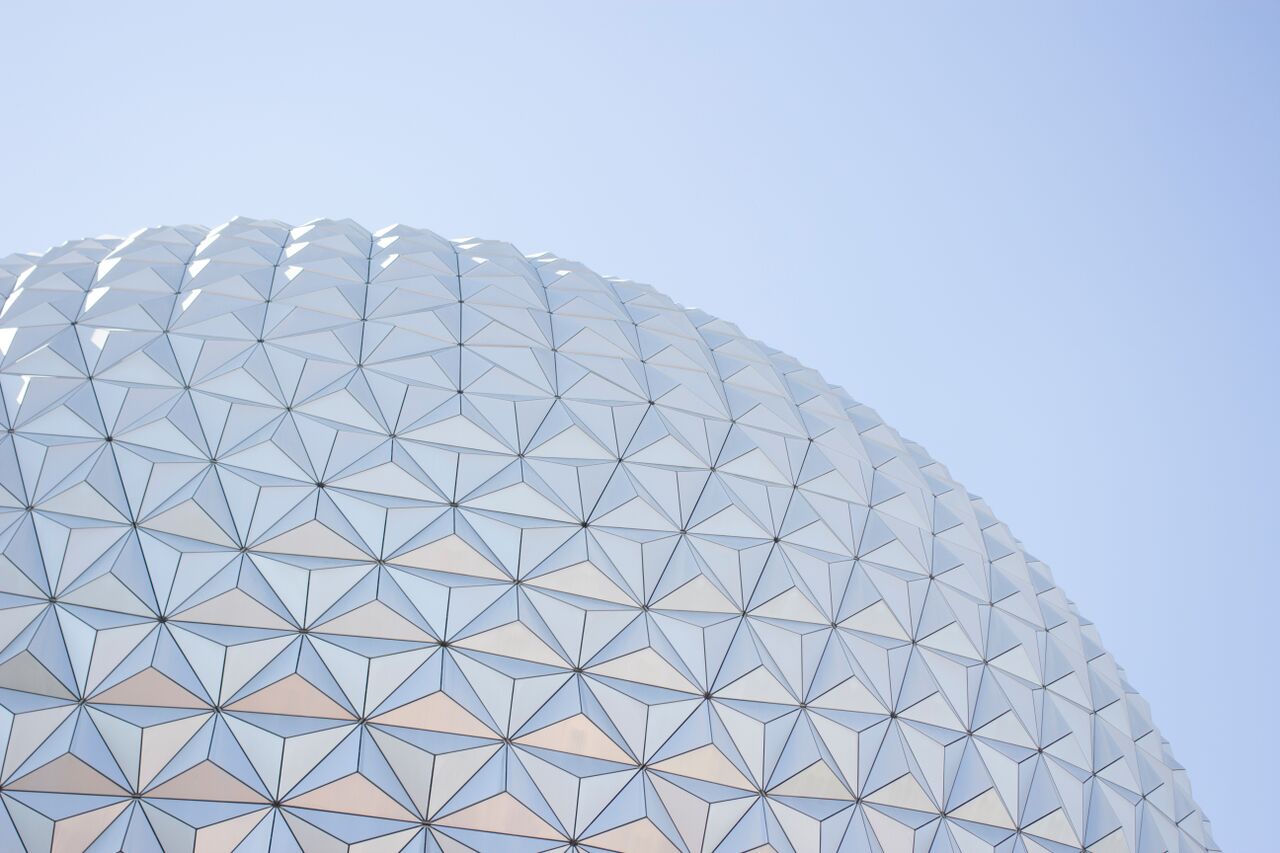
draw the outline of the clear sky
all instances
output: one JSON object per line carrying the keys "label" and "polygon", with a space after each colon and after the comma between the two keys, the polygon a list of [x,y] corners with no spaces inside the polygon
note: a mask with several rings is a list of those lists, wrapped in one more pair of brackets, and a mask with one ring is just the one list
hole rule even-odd
{"label": "clear sky", "polygon": [[1152,705],[1227,851],[1274,847],[1277,686],[1277,443],[1280,289],[1280,2],[739,3],[223,3],[7,3],[1,9],[0,254],[157,223],[217,223],[238,214],[300,222],[319,216],[352,217],[373,228],[399,221],[456,236],[494,236],[654,284],[683,302],[722,316],[825,373],[951,467],[1053,571]]}

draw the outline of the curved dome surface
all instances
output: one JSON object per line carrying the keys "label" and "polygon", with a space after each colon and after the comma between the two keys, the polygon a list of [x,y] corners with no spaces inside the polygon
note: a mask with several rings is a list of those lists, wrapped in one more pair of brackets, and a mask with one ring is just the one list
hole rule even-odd
{"label": "curved dome surface", "polygon": [[1185,777],[1123,673],[1048,573],[948,471],[837,387],[722,321],[633,282],[600,277],[573,261],[397,226],[373,233],[348,220],[289,225],[239,218],[216,228],[175,227],[82,241],[0,262],[0,387],[6,431],[0,438],[0,848],[39,850],[412,850],[1143,851],[1216,849]]}

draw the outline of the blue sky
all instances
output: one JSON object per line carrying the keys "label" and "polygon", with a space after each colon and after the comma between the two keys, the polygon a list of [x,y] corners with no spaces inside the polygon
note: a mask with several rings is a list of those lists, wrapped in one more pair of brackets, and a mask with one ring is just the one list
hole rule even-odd
{"label": "blue sky", "polygon": [[1268,729],[1275,712],[1276,490],[1280,294],[1280,4],[1178,1],[1165,3],[787,4],[716,3],[270,4],[9,4],[0,14],[4,131],[0,136],[0,254],[157,223],[216,223],[239,213],[301,222],[317,216],[354,217],[372,228],[399,221],[457,236],[480,234],[582,260],[602,272],[645,280],[801,358],[924,445],[1000,515],[1058,578],[1148,699],[1226,849],[1264,849],[1278,748]]}

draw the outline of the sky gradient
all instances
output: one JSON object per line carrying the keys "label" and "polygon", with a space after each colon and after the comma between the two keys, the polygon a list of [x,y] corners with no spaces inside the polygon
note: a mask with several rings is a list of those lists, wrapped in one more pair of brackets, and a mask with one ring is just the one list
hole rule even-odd
{"label": "sky gradient", "polygon": [[474,4],[253,4],[233,1],[191,10],[183,4],[8,4],[0,13],[0,76],[6,120],[0,140],[0,255],[153,224],[216,223],[238,214],[296,220],[349,216],[372,228],[399,221],[453,236],[482,235],[580,260],[601,272],[645,281],[799,357],[931,451],[1049,566],[1151,704],[1225,850],[1265,850],[1279,749],[1269,727],[1277,706],[1275,522],[1280,296],[1280,7],[1270,2],[879,4],[610,3]]}

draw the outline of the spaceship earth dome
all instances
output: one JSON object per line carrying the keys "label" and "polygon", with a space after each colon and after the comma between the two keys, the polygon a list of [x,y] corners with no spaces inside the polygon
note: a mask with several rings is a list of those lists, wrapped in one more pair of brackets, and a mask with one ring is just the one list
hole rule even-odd
{"label": "spaceship earth dome", "polygon": [[74,242],[0,262],[0,804],[0,849],[126,851],[939,851],[1202,851],[1216,848],[1181,767],[1095,630],[1001,522],[924,451],[819,374],[720,320],[631,281],[602,277],[570,260],[396,225],[373,233],[348,220],[299,225],[238,218],[212,229],[184,225]]}

